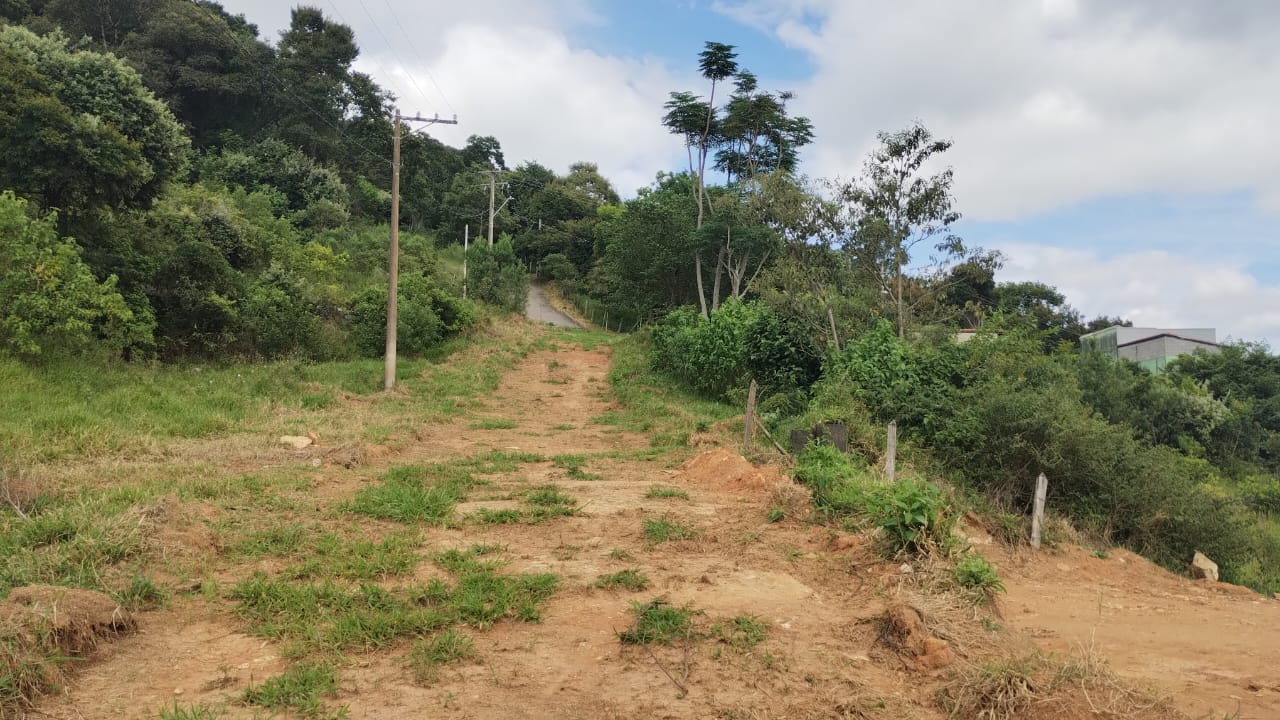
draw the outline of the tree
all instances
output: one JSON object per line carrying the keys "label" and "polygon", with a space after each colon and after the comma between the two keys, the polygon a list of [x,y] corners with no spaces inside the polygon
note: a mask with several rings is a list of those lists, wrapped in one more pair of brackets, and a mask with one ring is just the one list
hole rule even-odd
{"label": "tree", "polygon": [[94,52],[70,50],[61,35],[40,37],[22,27],[0,26],[0,186],[72,215],[86,214],[103,207],[146,206],[183,167],[189,143],[171,112],[146,89],[137,73],[118,58]]}
{"label": "tree", "polygon": [[[738,66],[733,46],[708,41],[699,57],[699,70],[711,87],[706,102],[691,92],[671,92],[663,122],[670,132],[684,137],[697,212],[692,248],[698,300],[704,318],[719,306],[722,273],[728,276],[734,298],[742,298],[748,265],[758,270],[769,257],[773,243],[749,208],[739,207],[758,187],[754,182],[759,174],[792,171],[796,165],[798,149],[812,140],[812,126],[808,118],[788,116],[786,106],[792,94],[759,91],[756,76]],[[726,173],[729,189],[715,193],[709,192],[706,180],[707,160],[714,155],[714,167]],[[711,301],[709,306],[703,276],[703,253],[714,250],[716,258]],[[716,105],[716,91],[720,83],[734,77],[736,88],[723,108]],[[723,215],[709,231],[703,232],[707,215]]]}
{"label": "tree", "polygon": [[894,310],[896,330],[900,338],[905,337],[910,307],[906,272],[920,244],[936,240],[935,249],[947,258],[959,258],[964,252],[962,241],[949,230],[961,215],[953,209],[952,186],[954,172],[949,168],[931,176],[921,176],[922,166],[951,147],[951,141],[936,140],[924,126],[918,123],[907,129],[894,133],[881,132],[878,136],[881,146],[869,154],[861,181],[845,186],[842,193],[854,216],[850,250],[854,260],[887,297]]}
{"label": "tree", "polygon": [[350,65],[359,54],[352,30],[345,25],[328,20],[316,7],[299,6],[292,10],[290,28],[283,33],[278,48],[277,74],[282,87],[277,97],[275,131],[278,136],[322,161],[335,161],[346,153],[342,146],[343,128],[357,96],[357,82]]}

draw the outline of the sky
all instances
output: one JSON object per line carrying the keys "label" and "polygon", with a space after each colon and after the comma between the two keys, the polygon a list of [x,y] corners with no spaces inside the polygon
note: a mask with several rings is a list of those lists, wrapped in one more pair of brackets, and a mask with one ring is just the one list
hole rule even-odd
{"label": "sky", "polygon": [[[1280,15],[1274,0],[895,0],[467,0],[311,0],[310,4],[354,28],[363,54],[356,65],[395,93],[402,112],[458,118],[459,126],[435,126],[430,134],[458,146],[471,134],[497,136],[510,166],[532,159],[561,171],[578,160],[595,161],[625,196],[652,181],[657,172],[685,167],[682,142],[661,127],[662,105],[671,90],[705,91],[696,71],[696,57],[707,39],[736,45],[739,63],[759,76],[763,88],[795,91],[792,109],[814,121],[816,140],[802,155],[801,171],[814,178],[854,178],[880,132],[902,129],[917,121],[955,143],[944,159],[954,170],[959,232],[969,245],[1000,250],[1006,258],[1000,281],[1036,280],[1056,286],[1087,316],[1105,314],[1159,327],[1216,327],[1219,339],[1263,340],[1280,350]],[[291,3],[277,0],[222,0],[228,11],[244,14],[272,42],[288,23]]]}

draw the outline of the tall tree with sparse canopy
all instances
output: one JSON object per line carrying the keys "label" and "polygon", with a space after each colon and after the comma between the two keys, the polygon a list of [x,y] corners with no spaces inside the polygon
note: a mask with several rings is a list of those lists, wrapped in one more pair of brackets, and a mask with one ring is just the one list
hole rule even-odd
{"label": "tall tree with sparse canopy", "polygon": [[953,171],[950,167],[930,176],[922,175],[922,167],[936,156],[948,150],[952,144],[949,140],[936,139],[922,124],[894,133],[881,132],[878,136],[881,146],[870,153],[861,179],[844,187],[841,192],[854,217],[851,242],[846,247],[858,268],[869,276],[892,304],[898,337],[905,337],[911,302],[909,295],[919,290],[906,278],[906,270],[920,244],[935,240],[934,249],[945,257],[956,258],[964,253],[963,243],[950,229],[961,215],[953,209]]}

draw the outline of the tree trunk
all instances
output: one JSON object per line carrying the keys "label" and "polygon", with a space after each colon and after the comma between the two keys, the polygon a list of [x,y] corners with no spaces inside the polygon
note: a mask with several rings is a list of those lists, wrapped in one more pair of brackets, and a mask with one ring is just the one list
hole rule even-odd
{"label": "tree trunk", "polygon": [[837,329],[832,308],[830,303],[824,303],[826,306],[827,314],[830,325],[831,336],[834,348],[837,353],[841,351]]}
{"label": "tree trunk", "polygon": [[695,256],[695,278],[698,291],[698,295],[702,317],[705,319],[709,318],[706,298],[703,284],[702,273],[701,255],[699,251]]}
{"label": "tree trunk", "polygon": [[721,247],[718,251],[713,286],[712,306],[711,308],[713,312],[718,309],[720,305],[721,287],[721,278],[722,270],[725,264],[724,258],[725,254],[725,248]]}
{"label": "tree trunk", "polygon": [[905,299],[903,293],[903,278],[901,252],[901,240],[899,240],[896,249],[895,261],[896,275],[896,294],[897,314],[898,336],[900,340],[905,339]]}

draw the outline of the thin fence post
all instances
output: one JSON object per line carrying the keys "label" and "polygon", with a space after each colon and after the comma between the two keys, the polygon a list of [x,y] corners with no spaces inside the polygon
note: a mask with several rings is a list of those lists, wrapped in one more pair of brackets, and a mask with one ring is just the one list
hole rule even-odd
{"label": "thin fence post", "polygon": [[1031,547],[1038,550],[1041,546],[1043,521],[1048,481],[1046,475],[1042,472],[1037,477],[1035,490],[1031,534]]}
{"label": "thin fence post", "polygon": [[756,380],[752,379],[749,387],[744,424],[744,443],[743,441],[744,452],[750,449],[752,444],[756,406],[757,386]]}
{"label": "thin fence post", "polygon": [[887,481],[891,483],[895,481],[896,469],[897,430],[896,420],[889,422],[887,429],[887,446],[886,451],[885,474]]}

